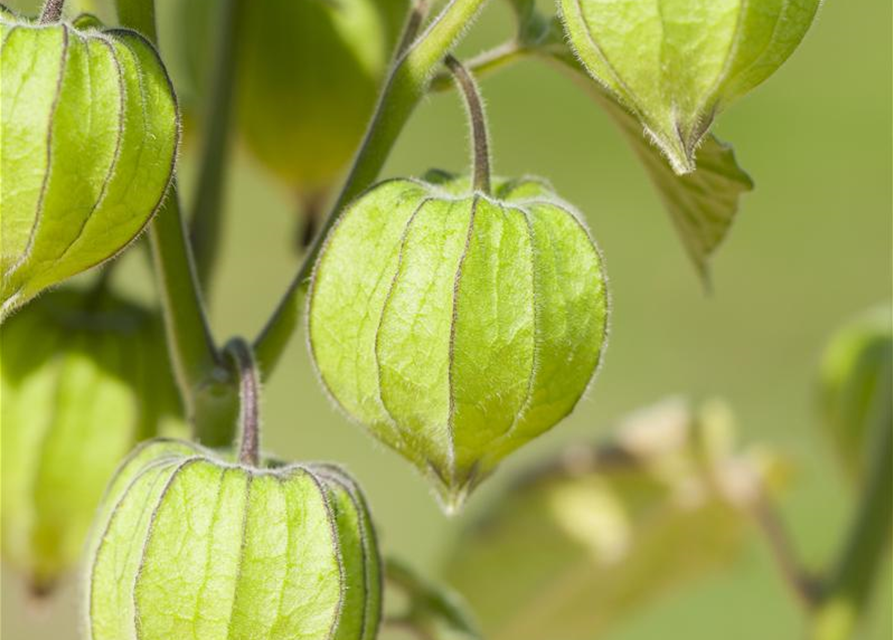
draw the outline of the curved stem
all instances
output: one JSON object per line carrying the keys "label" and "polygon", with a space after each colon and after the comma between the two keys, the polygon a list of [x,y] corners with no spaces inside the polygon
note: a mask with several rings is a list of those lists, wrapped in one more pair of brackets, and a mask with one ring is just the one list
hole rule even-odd
{"label": "curved stem", "polygon": [[[857,512],[842,548],[837,563],[828,579],[815,617],[814,640],[847,640],[854,635],[870,598],[883,557],[888,550],[893,529],[893,407],[885,406],[880,409],[883,413],[874,431],[870,449],[873,453]],[[882,390],[878,395],[886,401],[886,395]]]}
{"label": "curved stem", "polygon": [[231,138],[229,129],[233,111],[236,61],[238,56],[237,33],[242,0],[226,0],[220,10],[220,30],[216,46],[215,65],[211,91],[204,107],[207,123],[204,135],[204,145],[195,200],[193,204],[190,225],[190,238],[194,253],[198,280],[207,292],[209,288],[219,251],[222,227],[222,204]]}
{"label": "curved stem", "polygon": [[473,152],[473,186],[475,190],[487,194],[491,192],[490,169],[489,138],[487,129],[486,116],[480,91],[474,79],[467,69],[453,55],[446,55],[445,63],[463,94],[472,130]]}
{"label": "curved stem", "polygon": [[239,463],[256,468],[259,462],[260,421],[259,417],[260,385],[259,375],[251,348],[243,338],[235,338],[227,344],[225,351],[232,361],[237,373],[239,384],[240,410],[239,416],[240,436]]}
{"label": "curved stem", "polygon": [[784,524],[779,515],[764,493],[758,498],[753,506],[753,510],[756,520],[766,539],[776,563],[790,590],[802,605],[807,609],[814,607],[818,599],[819,589],[818,581],[806,572],[797,556],[794,545]]}
{"label": "curved stem", "polygon": [[311,271],[326,236],[348,203],[374,182],[412,113],[425,94],[433,72],[463,33],[487,0],[452,0],[429,26],[396,61],[383,90],[376,109],[341,192],[328,216],[324,221],[286,293],[263,330],[254,342],[255,352],[262,376],[266,379],[274,369],[299,323],[301,303]]}
{"label": "curved stem", "polygon": [[50,24],[60,21],[64,6],[65,0],[46,0],[41,12],[39,20],[39,24]]}

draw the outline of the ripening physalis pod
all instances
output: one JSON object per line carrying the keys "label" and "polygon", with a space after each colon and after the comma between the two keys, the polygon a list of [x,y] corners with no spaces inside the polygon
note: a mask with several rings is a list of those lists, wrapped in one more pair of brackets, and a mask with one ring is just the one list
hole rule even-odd
{"label": "ripening physalis pod", "polygon": [[135,31],[100,28],[94,18],[65,23],[41,24],[14,16],[8,9],[0,9],[0,145],[0,222],[2,283],[0,287],[0,317],[6,316],[41,291],[116,255],[137,237],[159,207],[171,180],[179,138],[177,105],[169,79],[155,49]]}
{"label": "ripening physalis pod", "polygon": [[309,295],[309,344],[323,383],[346,413],[418,467],[434,484],[447,511],[459,508],[469,491],[492,472],[500,460],[568,415],[584,392],[600,360],[606,337],[608,304],[602,257],[578,214],[540,179],[498,180],[491,187],[482,119],[477,119],[475,183],[438,173],[428,180],[394,179],[375,185],[349,205],[326,241],[315,268]]}
{"label": "ripening physalis pod", "polygon": [[93,516],[107,483],[120,462],[139,441],[161,435],[173,435],[185,432],[177,391],[172,381],[160,318],[140,306],[108,293],[97,291],[83,292],[65,288],[44,295],[0,326],[0,439],[2,443],[2,499],[0,505],[3,562],[25,576],[35,594],[47,593],[64,574],[78,564]]}
{"label": "ripening physalis pod", "polygon": [[[240,50],[237,87],[239,126],[247,146],[259,161],[300,196],[308,197],[329,187],[352,157],[371,116],[398,31],[408,6],[407,0],[267,0],[263,2],[252,1],[243,3],[237,28]],[[205,5],[217,5],[204,0]]]}
{"label": "ripening physalis pod", "polygon": [[284,640],[375,640],[381,614],[381,570],[375,534],[365,501],[354,481],[339,467],[327,464],[287,464],[260,456],[260,376],[250,348],[243,339],[234,339],[224,351],[236,367],[239,383],[241,444],[237,458],[183,441],[156,439],[137,448],[119,468],[99,509],[91,542],[87,592],[89,637],[93,640],[200,638],[206,640],[273,638]]}
{"label": "ripening physalis pod", "polygon": [[695,151],[717,114],[772,75],[796,49],[812,23],[821,0],[559,0],[560,10],[571,45],[589,73],[638,116],[648,133],[661,148],[677,172],[686,173],[695,169]]}
{"label": "ripening physalis pod", "polygon": [[98,515],[89,574],[88,597],[89,637],[93,640],[200,638],[207,640],[278,638],[285,640],[375,640],[381,608],[380,566],[375,537],[364,499],[352,479],[336,466],[320,464],[250,464],[230,462],[216,453],[185,442],[155,440],[134,451],[115,476]]}

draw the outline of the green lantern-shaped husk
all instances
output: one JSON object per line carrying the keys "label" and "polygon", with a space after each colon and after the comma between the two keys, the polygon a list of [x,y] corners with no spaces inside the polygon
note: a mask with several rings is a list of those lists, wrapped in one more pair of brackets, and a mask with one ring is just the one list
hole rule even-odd
{"label": "green lantern-shaped husk", "polygon": [[89,636],[92,640],[117,640],[134,637],[150,640],[193,637],[211,640],[234,638],[280,638],[284,640],[375,640],[381,607],[381,572],[374,532],[365,502],[357,486],[340,468],[325,464],[258,463],[257,452],[256,375],[243,376],[243,443],[238,462],[233,462],[212,451],[185,442],[156,440],[136,450],[115,475],[97,519],[88,584]]}
{"label": "green lantern-shaped husk", "polygon": [[468,93],[475,129],[475,184],[437,174],[427,181],[396,179],[376,185],[351,204],[328,237],[316,265],[309,295],[309,344],[322,381],[345,412],[418,467],[433,482],[447,511],[457,510],[471,490],[509,453],[553,426],[572,411],[594,374],[606,340],[608,303],[602,258],[579,216],[540,180],[524,179],[490,183],[483,118],[471,78],[454,68]]}
{"label": "green lantern-shaped husk", "polygon": [[330,185],[351,158],[370,118],[396,37],[396,25],[402,22],[408,3],[404,0],[345,0],[337,2],[322,0],[272,0],[257,2],[252,0],[243,3],[238,33],[240,50],[238,88],[240,129],[249,148],[262,164],[302,197],[310,198]]}
{"label": "green lantern-shaped husk", "polygon": [[826,349],[820,373],[820,388],[824,428],[842,464],[851,477],[858,480],[863,479],[873,449],[878,446],[875,433],[889,423],[893,404],[893,328],[890,305],[886,305],[870,312],[852,322],[837,334]]}
{"label": "green lantern-shaped husk", "polygon": [[138,33],[120,29],[100,30],[93,19],[76,24],[38,24],[14,17],[6,9],[0,12],[0,76],[0,121],[0,173],[0,222],[2,283],[0,287],[0,319],[47,288],[116,255],[140,234],[160,205],[172,177],[179,135],[177,106],[170,82],[155,49]]}
{"label": "green lantern-shaped husk", "polygon": [[560,0],[559,5],[570,43],[589,73],[638,116],[646,131],[661,148],[677,172],[684,173],[695,170],[695,150],[717,114],[772,75],[796,49],[811,25],[821,0],[762,0],[751,2],[744,0],[660,0],[656,2],[637,0]]}
{"label": "green lantern-shaped husk", "polygon": [[46,593],[63,574],[79,562],[95,509],[115,468],[138,441],[162,434],[176,435],[186,430],[179,416],[179,400],[171,376],[160,320],[144,309],[107,293],[61,290],[47,294],[0,327],[0,431],[2,435],[2,560],[25,575],[36,593]]}

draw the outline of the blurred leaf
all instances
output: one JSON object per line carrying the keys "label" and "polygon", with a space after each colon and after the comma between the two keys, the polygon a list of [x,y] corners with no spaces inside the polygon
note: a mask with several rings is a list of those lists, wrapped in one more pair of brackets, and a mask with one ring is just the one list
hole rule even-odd
{"label": "blurred leaf", "polygon": [[658,147],[647,138],[638,119],[588,76],[578,61],[568,49],[554,26],[547,39],[537,44],[540,50],[547,52],[550,59],[561,63],[561,67],[602,106],[617,124],[646,170],[674,224],[686,250],[702,278],[709,284],[709,261],[726,237],[738,211],[740,195],[755,188],[751,178],[737,163],[732,148],[708,133],[698,150],[696,170],[681,176],[676,174]]}
{"label": "blurred leaf", "polygon": [[834,446],[840,460],[848,474],[855,479],[861,479],[873,444],[871,434],[876,424],[889,419],[890,408],[893,403],[893,330],[890,305],[886,304],[853,321],[836,334],[825,351],[820,374],[820,393],[825,431]]}
{"label": "blurred leaf", "polygon": [[446,565],[445,575],[466,597],[482,621],[484,632],[492,640],[590,640],[598,638],[625,614],[668,591],[729,563],[740,549],[748,521],[748,510],[758,494],[758,478],[747,458],[731,455],[733,432],[727,411],[720,405],[707,405],[695,413],[682,401],[670,401],[633,417],[621,426],[614,441],[597,448],[575,447],[526,477],[495,499],[483,518],[461,534]]}
{"label": "blurred leaf", "polygon": [[389,618],[390,624],[407,628],[415,632],[421,637],[436,640],[483,640],[465,603],[458,594],[442,587],[437,587],[417,575],[409,566],[398,560],[389,557],[386,561],[386,573],[388,585],[399,588],[405,595],[408,602],[405,613],[398,618]]}

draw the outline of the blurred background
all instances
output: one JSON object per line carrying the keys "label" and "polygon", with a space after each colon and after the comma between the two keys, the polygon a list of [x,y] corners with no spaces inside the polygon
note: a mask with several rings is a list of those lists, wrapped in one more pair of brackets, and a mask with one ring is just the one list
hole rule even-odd
{"label": "blurred background", "polygon": [[[724,398],[735,412],[741,440],[779,449],[793,461],[793,476],[780,508],[806,565],[821,569],[835,551],[853,507],[853,496],[817,427],[816,372],[822,348],[835,329],[866,308],[890,299],[892,286],[891,107],[891,3],[827,1],[799,51],[769,81],[721,116],[713,132],[734,145],[738,161],[756,181],[755,191],[743,197],[739,218],[713,263],[714,292],[706,294],[644,172],[611,121],[582,90],[540,62],[522,62],[481,82],[489,108],[496,173],[503,175],[537,174],[550,179],[560,195],[579,206],[606,256],[614,306],[611,341],[599,379],[573,416],[512,458],[476,493],[461,516],[446,519],[422,480],[397,455],[385,450],[335,412],[313,375],[302,334],[293,341],[280,369],[266,387],[264,447],[283,458],[335,460],[345,465],[366,488],[386,551],[400,556],[435,578],[458,528],[483,511],[514,474],[570,442],[603,438],[622,415],[672,394]],[[236,152],[227,187],[225,247],[210,310],[217,338],[256,334],[298,265],[292,242],[296,212],[292,196],[243,152]],[[611,640],[636,640],[669,637],[702,640],[794,639],[802,636],[803,620],[756,530],[743,553],[729,566],[634,613],[605,636]],[[469,154],[462,106],[453,92],[427,98],[402,136],[384,175],[420,175],[430,167],[465,171]],[[74,639],[81,620],[78,582],[72,578],[52,600],[36,602],[6,570],[2,578],[2,634],[10,640]],[[512,36],[514,22],[504,2],[492,1],[459,50],[468,56]],[[891,579],[888,559],[864,637],[873,640],[891,639]],[[140,255],[129,255],[115,277],[117,287],[150,300],[153,287]],[[187,203],[194,185],[197,144],[184,148],[179,179]],[[162,34],[168,29],[176,0],[158,0]],[[33,10],[34,2],[13,2],[14,9]]]}

